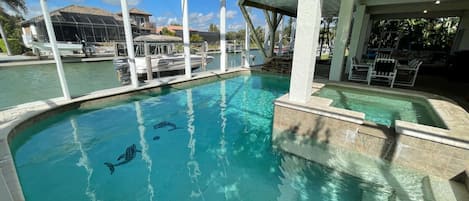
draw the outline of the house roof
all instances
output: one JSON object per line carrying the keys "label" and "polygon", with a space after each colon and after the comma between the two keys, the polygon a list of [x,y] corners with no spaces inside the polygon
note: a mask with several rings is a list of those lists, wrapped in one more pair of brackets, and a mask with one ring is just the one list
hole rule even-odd
{"label": "house roof", "polygon": [[[138,9],[136,8],[131,8],[130,10],[129,8],[129,13],[131,14],[138,15],[151,16],[153,15],[149,13]],[[122,16],[122,12],[118,12],[117,15]]]}
{"label": "house roof", "polygon": [[[172,25],[168,25],[170,26],[161,27],[157,28],[157,32],[161,32],[164,28],[166,28],[170,31],[172,32],[179,31],[183,30],[183,27],[182,26]],[[195,31],[197,30],[190,29],[190,31]]]}
{"label": "house roof", "polygon": [[[60,21],[62,20],[55,20],[57,16],[58,17],[59,17],[65,13],[70,13],[82,15],[89,15],[100,16],[111,17],[115,19],[115,20],[122,21],[121,17],[114,14],[103,9],[92,7],[88,7],[76,5],[71,5],[64,7],[50,12],[50,14],[52,21]],[[34,17],[24,22],[23,23],[23,24],[27,24],[31,22],[43,20],[43,15],[39,15],[39,16]]]}
{"label": "house roof", "polygon": [[129,13],[133,14],[137,14],[149,16],[152,16],[152,14],[146,12],[138,9],[136,8],[131,8],[129,11]]}

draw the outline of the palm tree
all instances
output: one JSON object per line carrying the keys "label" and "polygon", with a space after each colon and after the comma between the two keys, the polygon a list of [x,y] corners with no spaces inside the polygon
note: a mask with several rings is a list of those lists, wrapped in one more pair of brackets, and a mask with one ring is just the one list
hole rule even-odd
{"label": "palm tree", "polygon": [[[7,7],[11,9],[17,13],[26,12],[26,5],[24,0],[0,0],[0,2],[7,6]],[[3,24],[2,20],[7,16],[10,16],[5,12],[5,8],[1,7],[0,8],[0,18],[3,18],[1,19],[0,20],[0,34],[4,42],[5,46],[7,50],[7,53],[9,56],[12,55],[10,48],[8,44],[7,37],[3,29]]]}

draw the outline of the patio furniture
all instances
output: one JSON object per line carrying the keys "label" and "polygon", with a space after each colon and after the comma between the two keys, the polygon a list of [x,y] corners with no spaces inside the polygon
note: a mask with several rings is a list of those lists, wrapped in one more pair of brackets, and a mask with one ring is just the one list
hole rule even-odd
{"label": "patio furniture", "polygon": [[414,60],[409,61],[408,65],[399,65],[397,66],[397,70],[396,79],[394,84],[396,85],[413,87],[415,83],[420,66],[424,62],[416,59],[412,59]]}
{"label": "patio furniture", "polygon": [[389,83],[391,88],[393,88],[396,76],[397,67],[397,62],[395,59],[385,58],[377,58],[374,63],[373,68],[368,79],[368,85],[370,85],[372,80],[375,81],[382,81],[387,82]]}
{"label": "patio furniture", "polygon": [[373,65],[365,64],[359,64],[359,63],[356,57],[352,57],[350,58],[351,62],[351,67],[349,71],[348,78],[348,80],[355,81],[361,81],[366,82],[368,81],[369,73],[371,72],[372,66]]}

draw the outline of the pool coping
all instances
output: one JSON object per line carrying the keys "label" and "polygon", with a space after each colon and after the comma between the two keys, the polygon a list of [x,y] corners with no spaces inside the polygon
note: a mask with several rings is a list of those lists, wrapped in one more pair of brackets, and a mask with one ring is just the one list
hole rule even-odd
{"label": "pool coping", "polygon": [[130,86],[124,86],[92,92],[92,93],[69,100],[62,98],[56,98],[22,104],[0,112],[0,184],[5,183],[7,189],[3,189],[4,185],[0,185],[0,192],[9,192],[10,197],[5,201],[21,201],[25,200],[21,185],[16,170],[9,144],[12,138],[26,127],[51,115],[79,107],[86,103],[95,101],[99,102],[108,99],[112,99],[115,97],[125,99],[129,98],[124,96],[131,96],[140,93],[157,90],[162,90],[163,87],[177,85],[190,85],[198,81],[203,81],[210,82],[210,78],[221,79],[225,79],[245,74],[251,74],[251,69],[239,67],[241,68],[229,68],[226,72],[214,71],[198,73],[193,73],[192,77],[188,78],[183,75],[179,76],[167,77],[153,80],[137,88]]}

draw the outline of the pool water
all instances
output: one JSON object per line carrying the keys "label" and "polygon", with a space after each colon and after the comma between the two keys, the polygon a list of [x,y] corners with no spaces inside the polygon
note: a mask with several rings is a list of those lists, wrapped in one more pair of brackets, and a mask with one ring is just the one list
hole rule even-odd
{"label": "pool water", "polygon": [[[82,108],[51,117],[18,134],[11,144],[17,170],[26,199],[30,201],[39,200],[159,200],[167,201],[198,200],[249,200],[264,201],[283,200],[294,201],[299,200],[326,201],[340,200],[355,201],[362,200],[363,192],[383,193],[359,179],[299,158],[274,150],[271,145],[271,131],[274,100],[288,91],[289,79],[284,77],[260,75],[237,77],[187,89],[178,89],[168,94],[152,94],[144,98],[98,108]],[[118,166],[118,157],[128,150],[122,161],[129,158],[129,162]],[[113,174],[104,162],[116,165]],[[132,149],[135,144],[136,150]]]}
{"label": "pool water", "polygon": [[330,85],[327,85],[314,94],[320,97],[331,99],[333,100],[332,106],[365,113],[365,119],[375,123],[392,127],[394,126],[395,120],[399,120],[442,128],[446,128],[444,123],[432,108],[429,103],[422,99],[389,94],[357,89],[343,87]]}

